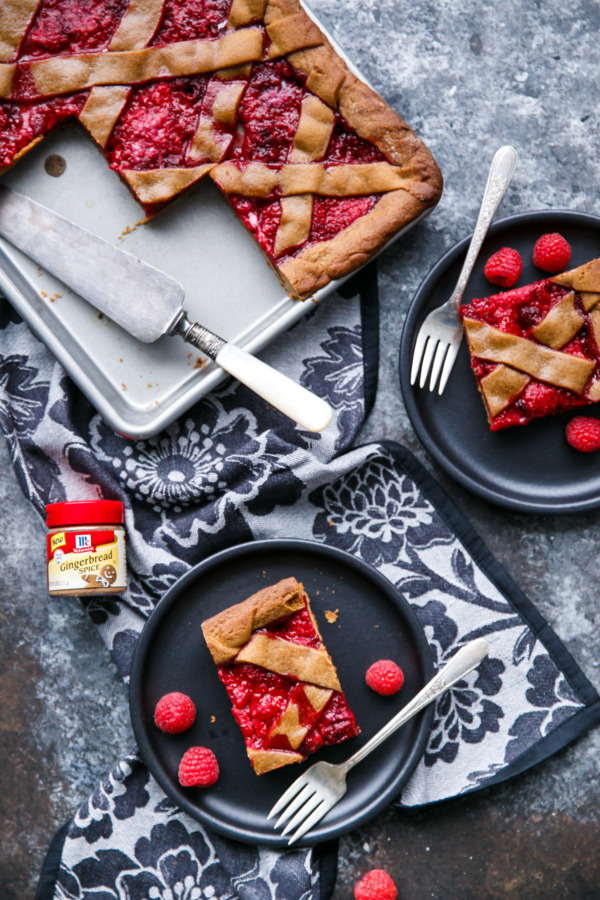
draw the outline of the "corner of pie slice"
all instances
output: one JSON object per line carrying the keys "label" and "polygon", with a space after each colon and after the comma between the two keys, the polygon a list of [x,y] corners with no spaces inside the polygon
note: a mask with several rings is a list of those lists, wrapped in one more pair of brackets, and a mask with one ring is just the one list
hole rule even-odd
{"label": "corner of pie slice", "polygon": [[596,259],[577,268],[532,284],[487,297],[474,299],[459,310],[468,341],[472,367],[484,402],[491,430],[496,431],[518,425],[526,425],[532,420],[592,404],[600,400],[600,259]]}
{"label": "corner of pie slice", "polygon": [[243,734],[248,755],[255,771],[259,775],[291,763],[302,761],[322,746],[337,744],[360,733],[341,687],[335,667],[323,643],[302,584],[291,577],[263,589],[242,602],[226,609],[203,623],[202,628],[207,645],[232,704],[232,712]]}

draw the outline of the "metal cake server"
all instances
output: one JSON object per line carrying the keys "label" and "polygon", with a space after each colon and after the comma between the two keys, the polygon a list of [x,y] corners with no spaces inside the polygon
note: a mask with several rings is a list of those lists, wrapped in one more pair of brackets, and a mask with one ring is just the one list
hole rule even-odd
{"label": "metal cake server", "polygon": [[276,370],[200,325],[190,321],[183,307],[185,289],[177,280],[61,216],[33,200],[0,185],[0,235],[52,274],[57,277],[121,327],[143,343],[151,343],[166,334],[178,335],[212,359],[226,371],[304,428],[314,432],[323,430],[331,422],[332,410],[328,403]]}

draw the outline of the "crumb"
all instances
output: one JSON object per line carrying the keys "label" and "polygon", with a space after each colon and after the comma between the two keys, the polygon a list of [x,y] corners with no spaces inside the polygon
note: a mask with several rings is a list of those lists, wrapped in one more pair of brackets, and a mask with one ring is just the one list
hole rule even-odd
{"label": "crumb", "polygon": [[119,358],[119,362],[121,363],[123,362],[123,358]]}
{"label": "crumb", "polygon": [[375,627],[373,628],[377,628],[381,627],[377,624],[373,626]]}
{"label": "crumb", "polygon": [[152,387],[152,382],[148,382],[147,385],[148,388]]}
{"label": "crumb", "polygon": [[327,610],[325,612],[325,616],[327,621],[331,624],[335,623],[338,619],[339,615],[339,609],[333,610],[335,611]]}
{"label": "crumb", "polygon": [[187,356],[188,356],[188,359],[192,357],[193,355],[194,354],[190,352]]}
{"label": "crumb", "polygon": [[51,298],[51,301],[53,301],[56,299],[60,299],[62,296],[63,295],[59,293],[55,293]]}
{"label": "crumb", "polygon": [[328,523],[329,527],[333,527],[333,522],[330,518],[328,521]]}
{"label": "crumb", "polygon": [[320,596],[320,592],[318,589],[316,592],[317,597],[319,594]]}
{"label": "crumb", "polygon": [[212,715],[211,718],[211,724],[214,724],[216,722],[216,718],[215,715]]}
{"label": "crumb", "polygon": [[102,320],[104,317],[103,313],[99,312],[97,315],[97,318],[100,320]]}
{"label": "crumb", "polygon": [[55,300],[55,298],[53,297],[48,298],[50,299],[50,302],[54,302]]}
{"label": "crumb", "polygon": [[41,296],[45,298],[48,296],[46,292],[45,291],[41,291]]}
{"label": "crumb", "polygon": [[127,390],[127,387],[125,383],[122,383],[122,389],[123,391]]}
{"label": "crumb", "polygon": [[198,357],[194,366],[194,369],[201,369],[206,366],[207,360],[203,359],[202,357]]}

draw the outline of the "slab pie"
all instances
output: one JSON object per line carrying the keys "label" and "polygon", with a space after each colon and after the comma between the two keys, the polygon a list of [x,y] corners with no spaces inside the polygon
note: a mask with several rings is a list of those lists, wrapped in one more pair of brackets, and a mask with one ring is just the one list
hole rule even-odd
{"label": "slab pie", "polygon": [[202,624],[205,640],[231,701],[233,714],[243,734],[248,755],[256,773],[261,774],[304,759],[324,745],[334,745],[358,734],[360,730],[343,693],[335,667],[324,645],[302,584],[292,577],[263,589],[242,602],[226,609]]}
{"label": "slab pie", "polygon": [[11,165],[56,125],[74,117],[82,123],[150,216],[202,178],[211,177],[262,248],[290,295],[305,299],[333,279],[344,276],[371,258],[391,237],[438,200],[441,190],[440,171],[424,144],[382,99],[353,75],[297,0],[4,0],[0,5],[0,170]]}
{"label": "slab pie", "polygon": [[486,409],[491,430],[495,431],[518,425],[526,425],[532,420],[595,403],[600,399],[600,259],[595,259],[575,269],[520,288],[472,301],[459,309],[468,341],[472,366]]}

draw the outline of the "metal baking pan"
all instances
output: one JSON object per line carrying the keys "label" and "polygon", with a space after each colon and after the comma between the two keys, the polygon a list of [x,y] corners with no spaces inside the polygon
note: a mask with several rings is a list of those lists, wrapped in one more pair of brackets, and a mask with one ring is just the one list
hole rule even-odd
{"label": "metal baking pan", "polygon": [[[254,239],[240,223],[214,184],[207,178],[146,224],[139,224],[144,214],[118,175],[113,171],[77,122],[54,131],[3,177],[3,182],[177,278],[186,290],[185,306],[191,318],[254,354],[298,321],[312,308],[312,301],[296,302],[286,295]],[[137,439],[155,435],[228,377],[218,366],[201,358],[181,341],[167,336],[154,344],[140,344],[12,246],[0,238],[0,288],[34,332],[49,348],[107,423],[118,432]],[[357,76],[362,77],[314,16],[307,10]],[[339,286],[339,280],[317,293],[315,300],[320,301]],[[67,163],[59,177],[55,174],[62,169],[53,155]]]}

